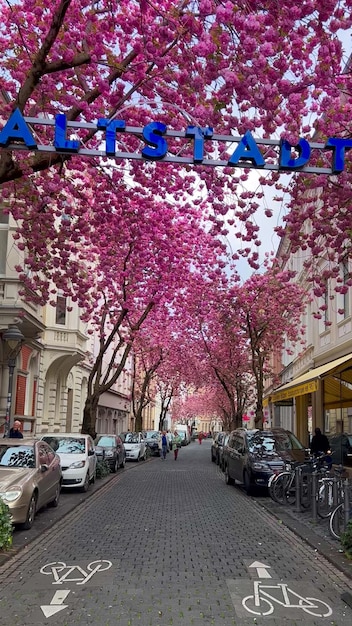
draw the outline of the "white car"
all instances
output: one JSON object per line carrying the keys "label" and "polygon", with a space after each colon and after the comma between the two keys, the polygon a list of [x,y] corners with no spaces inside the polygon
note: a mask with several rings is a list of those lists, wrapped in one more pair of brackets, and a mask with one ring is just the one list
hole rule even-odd
{"label": "white car", "polygon": [[97,458],[96,456],[93,439],[87,434],[73,433],[47,433],[40,438],[47,442],[59,456],[61,461],[62,475],[62,488],[79,488],[86,493],[90,484],[95,482]]}
{"label": "white car", "polygon": [[123,441],[125,449],[126,455],[126,460],[133,460],[138,462],[146,459],[146,443],[142,432],[127,432],[120,435]]}

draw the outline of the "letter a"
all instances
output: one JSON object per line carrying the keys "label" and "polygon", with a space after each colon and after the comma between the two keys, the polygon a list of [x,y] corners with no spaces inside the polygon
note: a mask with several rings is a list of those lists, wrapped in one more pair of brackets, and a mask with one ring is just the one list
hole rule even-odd
{"label": "letter a", "polygon": [[247,131],[238,144],[238,145],[234,152],[228,161],[228,165],[238,165],[239,160],[246,160],[251,162],[258,167],[262,167],[265,165],[265,161],[250,131]]}
{"label": "letter a", "polygon": [[0,133],[0,147],[7,147],[11,142],[16,141],[14,142],[22,141],[26,145],[28,149],[36,149],[37,145],[31,132],[20,110],[16,108],[3,128]]}

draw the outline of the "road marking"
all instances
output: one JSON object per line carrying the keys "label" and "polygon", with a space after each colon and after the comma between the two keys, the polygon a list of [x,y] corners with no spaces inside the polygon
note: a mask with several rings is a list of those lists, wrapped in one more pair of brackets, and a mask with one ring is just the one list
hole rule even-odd
{"label": "road marking", "polygon": [[98,560],[92,562],[87,565],[87,570],[84,570],[80,565],[67,565],[63,562],[55,562],[46,564],[40,569],[40,573],[46,575],[52,575],[55,580],[51,583],[54,585],[58,585],[63,583],[74,582],[78,585],[86,584],[97,572],[104,571],[110,569],[112,565],[112,562],[107,560]]}
{"label": "road marking", "polygon": [[64,605],[63,603],[66,598],[70,592],[70,590],[59,590],[55,592],[55,593],[49,605],[41,605],[41,609],[45,617],[48,618],[62,610],[68,607],[68,605]]}
{"label": "road marking", "polygon": [[269,568],[270,570],[271,566],[262,563],[257,561],[256,561],[249,565],[249,568],[253,568],[257,569],[257,574],[258,578],[264,578],[269,579],[267,578],[272,578],[270,574],[267,570]]}

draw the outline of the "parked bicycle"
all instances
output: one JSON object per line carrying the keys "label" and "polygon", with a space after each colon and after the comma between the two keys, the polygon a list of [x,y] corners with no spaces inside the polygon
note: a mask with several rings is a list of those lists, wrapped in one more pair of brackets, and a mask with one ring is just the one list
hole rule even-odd
{"label": "parked bicycle", "polygon": [[[352,519],[352,489],[351,485],[346,485],[344,490],[342,490],[342,501],[335,507],[331,513],[329,523],[329,527],[330,533],[336,540],[341,540],[341,534],[345,531],[346,527],[347,520]],[[348,491],[348,502],[346,503],[345,489],[349,490]],[[346,517],[346,506],[348,506],[348,514]]]}
{"label": "parked bicycle", "polygon": [[[296,503],[297,497],[297,487],[299,490],[299,499],[300,505],[304,508],[310,508],[312,501],[312,473],[317,471],[318,477],[316,496],[317,502],[317,512],[320,517],[328,517],[330,514],[335,502],[336,478],[332,475],[326,462],[325,454],[323,455],[309,460],[302,464],[297,462],[288,464],[285,471],[273,476],[269,481],[269,493],[273,500],[280,504],[287,504],[292,505]],[[297,466],[299,469],[299,477],[297,481]]]}

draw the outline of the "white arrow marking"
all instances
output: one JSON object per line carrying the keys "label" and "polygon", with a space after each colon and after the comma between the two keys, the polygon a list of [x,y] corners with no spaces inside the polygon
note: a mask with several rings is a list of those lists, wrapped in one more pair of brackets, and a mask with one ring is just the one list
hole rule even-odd
{"label": "white arrow marking", "polygon": [[256,568],[257,570],[257,574],[258,578],[271,578],[271,576],[267,569],[268,567],[270,570],[270,566],[257,561],[255,561],[248,567],[251,568]]}
{"label": "white arrow marking", "polygon": [[70,592],[70,590],[59,590],[55,592],[55,593],[49,605],[45,605],[41,606],[41,608],[45,616],[45,617],[49,617],[68,607],[68,605],[64,605],[63,603],[66,598]]}

